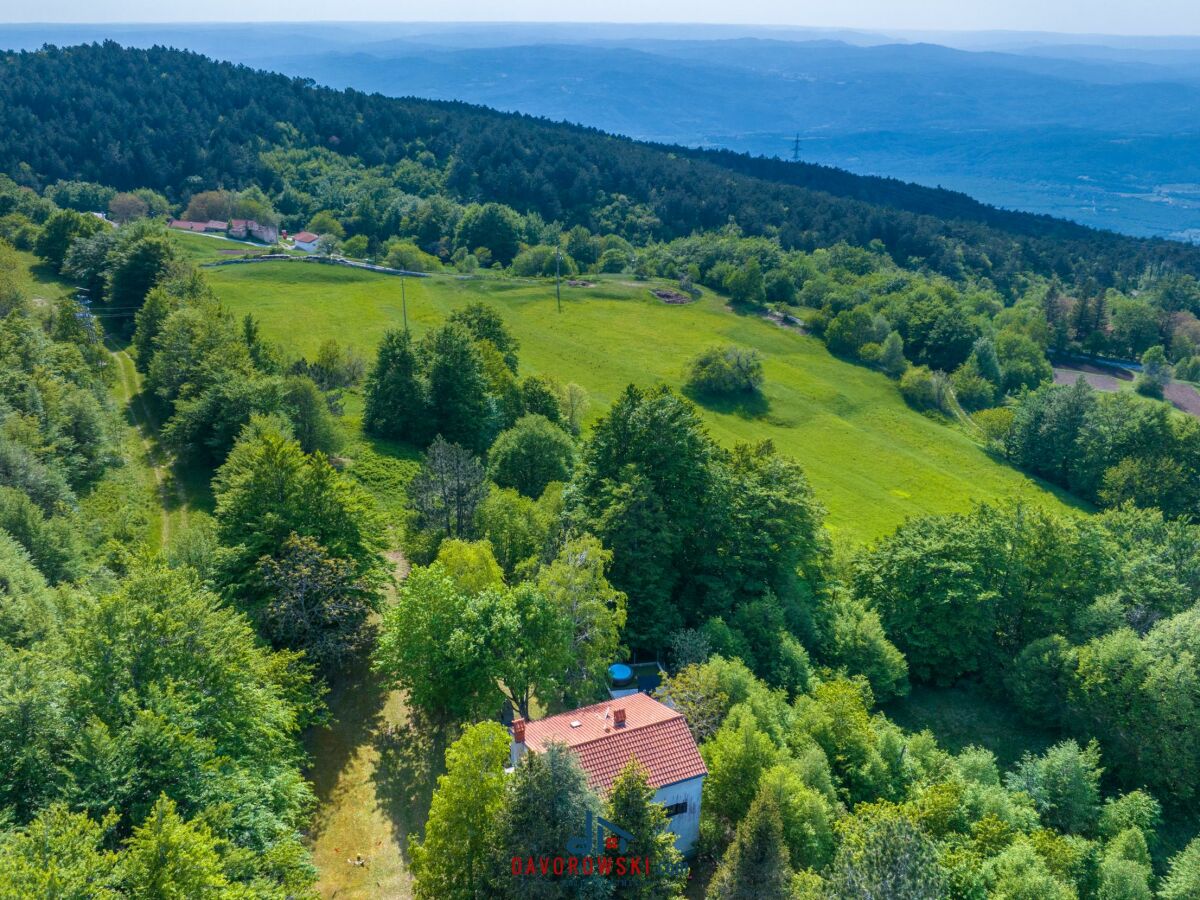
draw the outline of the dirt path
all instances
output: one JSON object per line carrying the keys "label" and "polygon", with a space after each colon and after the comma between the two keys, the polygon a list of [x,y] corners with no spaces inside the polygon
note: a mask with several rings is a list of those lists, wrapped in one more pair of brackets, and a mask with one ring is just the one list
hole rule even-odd
{"label": "dirt path", "polygon": [[[317,886],[320,895],[329,900],[378,900],[411,897],[412,886],[408,865],[409,837],[421,834],[445,750],[428,728],[410,714],[403,694],[389,689],[362,659],[333,686],[327,700],[332,720],[327,726],[311,730],[304,740],[312,762],[306,774],[313,784],[319,804],[307,839],[320,874]],[[387,553],[398,582],[408,573],[408,564],[399,550]],[[347,862],[361,853],[367,865],[360,867]]]}
{"label": "dirt path", "polygon": [[174,477],[169,464],[157,441],[158,423],[149,409],[141,392],[141,378],[128,351],[115,349],[109,344],[109,352],[117,367],[120,380],[120,392],[130,426],[136,430],[142,445],[147,463],[153,475],[159,499],[160,515],[160,539],[163,546],[167,544],[171,536],[173,528],[171,511],[173,506],[179,511],[180,524],[186,525],[188,502],[182,487]]}

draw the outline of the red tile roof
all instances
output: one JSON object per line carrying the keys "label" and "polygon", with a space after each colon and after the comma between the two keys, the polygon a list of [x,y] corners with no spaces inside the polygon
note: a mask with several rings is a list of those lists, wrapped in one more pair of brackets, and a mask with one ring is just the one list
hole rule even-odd
{"label": "red tile roof", "polygon": [[205,231],[205,223],[185,220],[179,220],[173,219],[168,222],[170,228],[199,232]]}
{"label": "red tile roof", "polygon": [[[564,743],[575,752],[592,788],[600,793],[607,793],[616,777],[632,756],[647,770],[649,784],[656,788],[708,774],[682,714],[644,694],[638,693],[526,724],[525,739],[527,747],[536,752],[555,740]],[[624,707],[626,719],[624,726],[614,725],[613,712]]]}
{"label": "red tile roof", "polygon": [[318,235],[312,233],[307,231],[303,231],[294,235],[292,240],[308,243],[318,240]]}

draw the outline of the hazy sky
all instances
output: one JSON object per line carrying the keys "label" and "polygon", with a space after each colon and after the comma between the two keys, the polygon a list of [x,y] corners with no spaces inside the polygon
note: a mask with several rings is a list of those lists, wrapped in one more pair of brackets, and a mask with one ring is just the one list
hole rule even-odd
{"label": "hazy sky", "polygon": [[771,24],[828,27],[967,30],[1000,29],[1147,35],[1200,34],[1200,0],[839,0],[719,0],[481,0],[455,0],[439,2],[404,0],[121,0],[0,0],[0,22],[129,22],[358,20],[379,21],[519,21],[694,22]]}

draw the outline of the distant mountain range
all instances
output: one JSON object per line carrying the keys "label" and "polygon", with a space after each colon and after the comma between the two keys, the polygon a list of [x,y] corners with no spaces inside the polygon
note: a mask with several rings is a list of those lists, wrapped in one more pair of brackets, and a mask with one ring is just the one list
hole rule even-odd
{"label": "distant mountain range", "polygon": [[338,87],[353,87],[389,95],[461,100],[594,126],[641,139],[791,158],[795,149],[804,160],[960,190],[997,206],[1047,213],[1126,233],[1200,239],[1200,40],[1107,38],[1025,34],[907,35],[706,26],[429,25],[283,24],[212,26],[0,26],[0,46],[16,48],[110,38],[124,44],[177,46]]}

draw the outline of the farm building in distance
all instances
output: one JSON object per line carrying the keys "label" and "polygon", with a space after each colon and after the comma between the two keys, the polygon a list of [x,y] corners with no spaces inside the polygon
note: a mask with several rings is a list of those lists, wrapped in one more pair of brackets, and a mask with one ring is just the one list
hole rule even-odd
{"label": "farm building in distance", "polygon": [[279,236],[278,228],[273,225],[262,225],[255,220],[234,219],[227,222],[219,220],[209,220],[204,222],[175,219],[170,219],[167,226],[173,229],[201,233],[222,233],[236,239],[246,239],[250,237],[267,244],[275,243]]}
{"label": "farm building in distance", "polygon": [[312,253],[316,248],[319,236],[311,232],[305,231],[301,231],[293,236],[294,248],[300,250]]}

